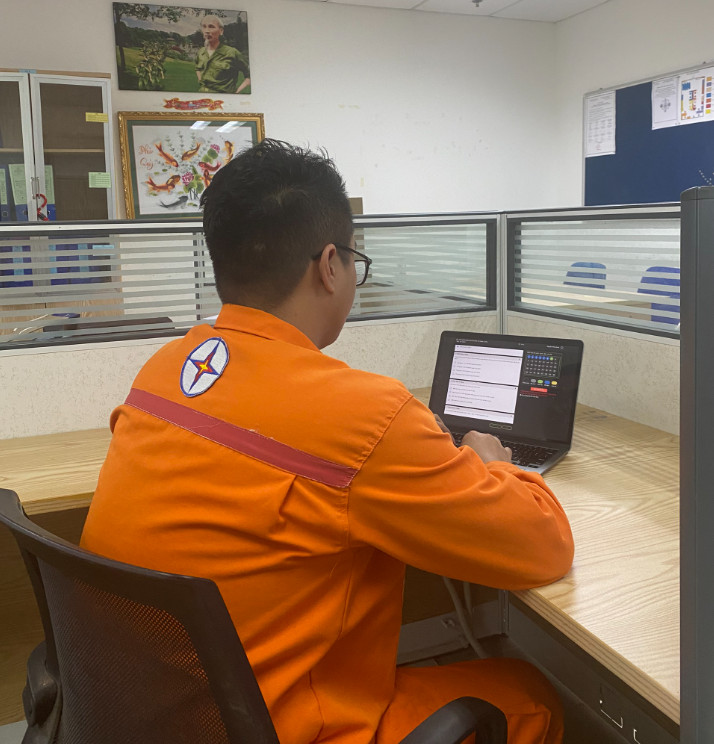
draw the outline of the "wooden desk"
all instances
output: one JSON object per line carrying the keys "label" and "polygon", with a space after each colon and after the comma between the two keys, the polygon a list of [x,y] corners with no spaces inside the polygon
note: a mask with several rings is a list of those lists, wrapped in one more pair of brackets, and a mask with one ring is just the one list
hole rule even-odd
{"label": "wooden desk", "polygon": [[0,441],[0,487],[8,488],[17,492],[27,513],[33,515],[88,506],[96,488],[99,471],[105,458],[111,437],[111,431],[107,428],[49,435],[20,438]]}
{"label": "wooden desk", "polygon": [[539,589],[517,592],[516,596],[675,722],[679,723],[679,449],[679,437],[584,406],[578,406],[572,452],[544,476],[569,515],[576,547],[573,569],[563,580]]}
{"label": "wooden desk", "polygon": [[[546,474],[546,481],[562,503],[571,522],[576,548],[573,570],[563,579],[543,588],[513,593],[522,601],[672,720],[679,724],[679,437],[580,404],[577,409],[572,450],[567,457]],[[414,395],[428,403],[429,389],[414,390]]]}
{"label": "wooden desk", "polygon": [[[679,722],[679,603],[678,504],[678,437],[584,406],[578,406],[573,451],[545,477],[567,510],[575,536],[576,552],[574,568],[565,579],[544,588],[517,593],[517,597],[674,721]],[[27,513],[46,516],[83,515],[93,493],[110,438],[108,429],[0,442],[0,485],[19,491]],[[27,648],[13,655],[17,675],[24,679],[24,658],[36,640],[27,638]],[[18,627],[17,603],[5,620]],[[19,719],[18,710],[5,717],[0,710],[0,723]],[[9,632],[0,607],[0,636]],[[427,403],[429,389],[418,389],[414,394]]]}

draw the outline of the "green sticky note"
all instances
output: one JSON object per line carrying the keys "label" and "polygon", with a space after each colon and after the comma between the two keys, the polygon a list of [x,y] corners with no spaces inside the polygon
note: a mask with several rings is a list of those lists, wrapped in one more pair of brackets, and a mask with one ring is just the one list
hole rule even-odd
{"label": "green sticky note", "polygon": [[0,169],[0,205],[4,205],[8,204],[8,196],[6,174],[4,170]]}
{"label": "green sticky note", "polygon": [[53,173],[53,167],[50,165],[45,165],[45,195],[49,204],[55,204],[55,197]]}
{"label": "green sticky note", "polygon": [[104,123],[108,122],[108,113],[89,112],[85,112],[85,118],[87,122]]}
{"label": "green sticky note", "polygon": [[111,177],[109,172],[88,172],[89,182],[89,188],[100,188],[107,189],[111,188]]}
{"label": "green sticky note", "polygon": [[13,197],[15,204],[27,204],[27,196],[25,178],[25,168],[23,164],[8,164]]}

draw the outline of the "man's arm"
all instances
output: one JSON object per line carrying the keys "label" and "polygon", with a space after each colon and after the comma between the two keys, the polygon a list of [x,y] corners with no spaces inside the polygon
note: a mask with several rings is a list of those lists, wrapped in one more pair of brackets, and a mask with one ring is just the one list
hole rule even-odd
{"label": "man's arm", "polygon": [[237,80],[240,73],[242,71],[244,75],[244,80],[237,87],[235,91],[236,94],[240,93],[244,88],[250,85],[249,69],[247,60],[240,50],[239,50],[234,47],[229,47],[231,56],[231,73],[237,84]]}
{"label": "man's arm", "polygon": [[559,502],[538,474],[522,471],[509,463],[495,460],[486,464],[468,445],[456,449],[449,435],[440,430],[429,410],[412,397],[403,406],[363,464],[350,489],[348,513],[350,536],[353,541],[371,545],[407,563],[422,569],[454,578],[506,589],[523,589],[550,583],[566,574],[572,564],[573,542],[568,520]]}

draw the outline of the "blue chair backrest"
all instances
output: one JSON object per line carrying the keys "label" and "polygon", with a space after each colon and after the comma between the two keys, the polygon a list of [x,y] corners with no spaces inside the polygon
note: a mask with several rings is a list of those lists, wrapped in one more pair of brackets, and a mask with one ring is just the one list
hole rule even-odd
{"label": "blue chair backrest", "polygon": [[[566,285],[605,289],[606,272],[604,271],[606,267],[603,263],[587,262],[575,262],[571,264],[571,268],[566,274],[565,286]],[[599,280],[596,282],[568,281],[567,277],[582,279]],[[600,269],[603,271],[582,271],[582,269]]]}
{"label": "blue chair backrest", "polygon": [[[680,271],[679,267],[659,266],[648,267],[641,281],[637,292],[665,297],[677,302],[653,302],[650,306],[652,310],[656,310],[680,314]],[[650,320],[657,322],[678,325],[680,321],[678,317],[656,315],[652,315]]]}

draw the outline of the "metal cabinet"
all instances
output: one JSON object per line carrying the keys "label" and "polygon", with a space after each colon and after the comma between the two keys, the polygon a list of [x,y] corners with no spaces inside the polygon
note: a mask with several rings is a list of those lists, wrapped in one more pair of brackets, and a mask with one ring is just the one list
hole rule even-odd
{"label": "metal cabinet", "polygon": [[0,73],[0,221],[30,220],[87,220],[115,218],[115,184],[109,78],[19,71]]}

